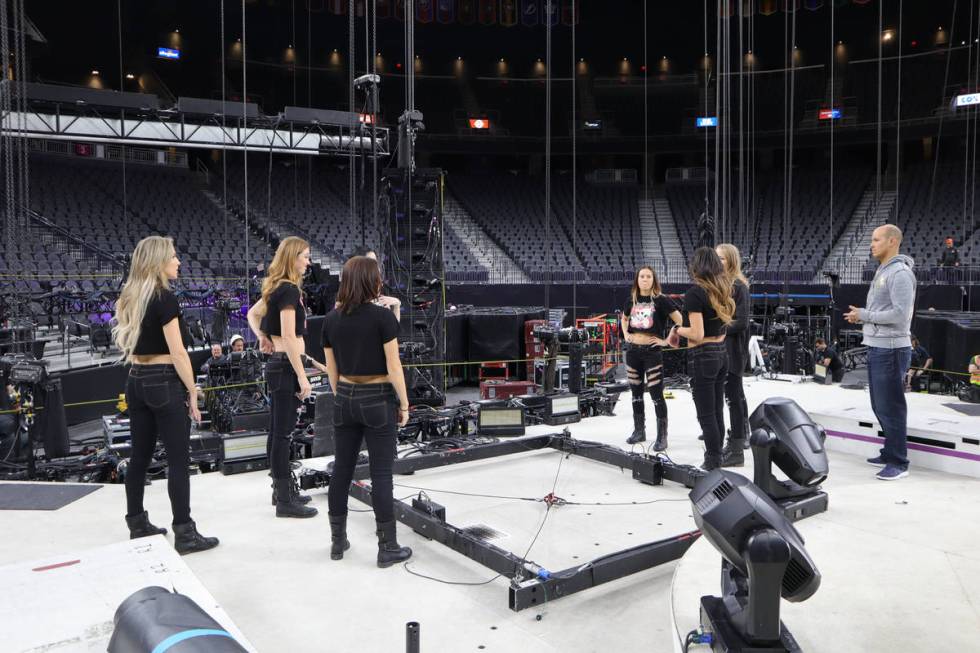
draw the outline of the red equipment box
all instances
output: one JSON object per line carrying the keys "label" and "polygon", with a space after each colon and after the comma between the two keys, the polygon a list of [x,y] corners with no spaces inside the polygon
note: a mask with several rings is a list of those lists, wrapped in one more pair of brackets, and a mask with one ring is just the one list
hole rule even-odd
{"label": "red equipment box", "polygon": [[532,381],[508,380],[486,380],[479,383],[481,399],[505,399],[517,396],[529,394],[536,394],[538,390],[538,386]]}

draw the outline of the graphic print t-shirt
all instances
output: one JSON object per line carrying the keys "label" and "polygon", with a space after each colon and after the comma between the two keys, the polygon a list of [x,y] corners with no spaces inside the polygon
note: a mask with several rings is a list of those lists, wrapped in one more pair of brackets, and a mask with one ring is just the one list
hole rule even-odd
{"label": "graphic print t-shirt", "polygon": [[628,333],[642,333],[662,337],[669,321],[669,315],[678,309],[674,303],[665,295],[661,295],[654,297],[639,295],[635,303],[628,300],[623,310],[628,319]]}

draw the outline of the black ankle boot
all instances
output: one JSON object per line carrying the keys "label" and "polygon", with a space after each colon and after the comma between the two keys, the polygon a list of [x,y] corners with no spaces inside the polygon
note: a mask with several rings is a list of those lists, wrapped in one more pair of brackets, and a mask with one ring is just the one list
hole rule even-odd
{"label": "black ankle boot", "polygon": [[701,469],[705,471],[709,471],[717,469],[721,466],[721,457],[717,455],[705,453],[704,461],[701,465]]}
{"label": "black ankle boot", "polygon": [[205,537],[198,532],[194,520],[183,524],[174,524],[173,528],[175,536],[175,548],[180,555],[203,551],[216,547],[220,543],[217,537]]}
{"label": "black ankle boot", "polygon": [[668,447],[668,422],[667,418],[657,418],[657,435],[654,447],[654,451],[659,452],[665,451]]}
{"label": "black ankle boot", "polygon": [[342,560],[344,551],[350,549],[350,543],[347,539],[346,531],[347,515],[338,516],[328,515],[331,531],[331,549],[330,556],[332,560]]}
{"label": "black ankle boot", "polygon": [[634,422],[634,430],[631,436],[627,439],[627,443],[633,445],[646,441],[645,426],[645,418],[643,414],[637,415],[635,412],[633,416]]}
{"label": "black ankle boot", "polygon": [[125,519],[130,532],[130,539],[135,539],[155,535],[167,535],[167,529],[156,526],[149,522],[147,510],[134,516],[127,515]]}
{"label": "black ankle boot", "polygon": [[721,462],[721,467],[740,467],[744,465],[744,454],[743,441],[735,439],[731,439],[722,453]]}
{"label": "black ankle boot", "polygon": [[[310,496],[301,494],[298,481],[294,473],[291,473],[291,480],[289,496],[292,502],[298,502],[302,504],[308,504],[312,499]],[[278,496],[275,481],[273,478],[272,487],[272,505],[276,505]]]}
{"label": "black ankle boot", "polygon": [[293,479],[290,475],[290,477],[279,479],[274,479],[274,484],[277,501],[276,502],[276,517],[283,517],[308,518],[315,516],[318,512],[316,508],[304,505],[300,500],[294,500],[291,495]]}
{"label": "black ankle boot", "polygon": [[412,554],[412,550],[408,547],[401,547],[396,540],[396,521],[390,521],[388,522],[377,522],[378,549],[377,564],[379,568],[386,568],[392,565],[410,558]]}

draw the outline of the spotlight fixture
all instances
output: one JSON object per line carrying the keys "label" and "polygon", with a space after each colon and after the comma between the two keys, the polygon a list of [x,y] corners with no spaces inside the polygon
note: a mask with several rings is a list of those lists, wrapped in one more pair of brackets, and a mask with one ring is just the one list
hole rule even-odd
{"label": "spotlight fixture", "polygon": [[[774,500],[797,498],[818,494],[820,484],[828,477],[828,462],[824,443],[826,436],[823,428],[814,423],[807,413],[794,401],[787,398],[775,397],[766,400],[754,410],[748,422],[752,431],[751,442],[754,460],[754,480],[756,485]],[[772,473],[773,463],[788,477],[787,481],[778,480]]]}
{"label": "spotlight fixture", "polygon": [[811,597],[820,586],[821,576],[805,548],[803,539],[778,505],[748,479],[731,471],[716,469],[700,479],[689,494],[695,522],[705,537],[722,555],[721,597],[705,596],[701,597],[701,627],[713,635],[712,651],[752,651],[757,653],[800,650],[791,634],[780,619],[780,599],[801,603]]}
{"label": "spotlight fixture", "polygon": [[495,436],[521,436],[525,434],[525,409],[519,406],[499,405],[482,405],[478,405],[477,429],[478,435]]}
{"label": "spotlight fixture", "polygon": [[99,70],[94,69],[92,70],[91,71],[91,75],[95,76],[99,76],[100,74]]}
{"label": "spotlight fixture", "polygon": [[133,73],[128,73],[125,75],[126,79],[131,80],[135,79],[135,77]]}

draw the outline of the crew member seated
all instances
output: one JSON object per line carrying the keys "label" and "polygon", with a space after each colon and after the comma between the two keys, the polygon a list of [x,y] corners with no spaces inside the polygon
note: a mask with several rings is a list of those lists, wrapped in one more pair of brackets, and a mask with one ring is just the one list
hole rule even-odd
{"label": "crew member seated", "polygon": [[933,363],[933,359],[929,353],[920,343],[917,337],[912,336],[911,340],[912,350],[911,365],[906,375],[906,391],[920,392],[923,388],[923,380],[925,383],[924,389],[928,390],[928,371],[931,367]]}
{"label": "crew member seated", "polygon": [[245,341],[244,337],[238,334],[236,334],[231,337],[229,345],[232,353],[242,353],[245,349]]}
{"label": "crew member seated", "polygon": [[967,400],[973,403],[980,403],[980,354],[973,356],[970,360],[968,367],[970,375],[970,385],[967,394]]}
{"label": "crew member seated", "polygon": [[15,394],[14,387],[2,383],[0,393],[0,457],[6,457],[10,452],[10,448],[14,446],[15,439],[18,426],[17,415],[11,411],[17,407],[14,401]]}
{"label": "crew member seated", "polygon": [[214,364],[219,364],[225,360],[225,357],[221,343],[213,343],[211,346],[211,357],[203,363],[200,369],[200,374],[205,375],[209,373],[210,367]]}
{"label": "crew member seated", "polygon": [[822,338],[815,338],[815,345],[816,353],[815,358],[817,362],[827,368],[831,375],[833,382],[838,383],[843,379],[844,371],[844,366],[835,347],[830,345]]}

